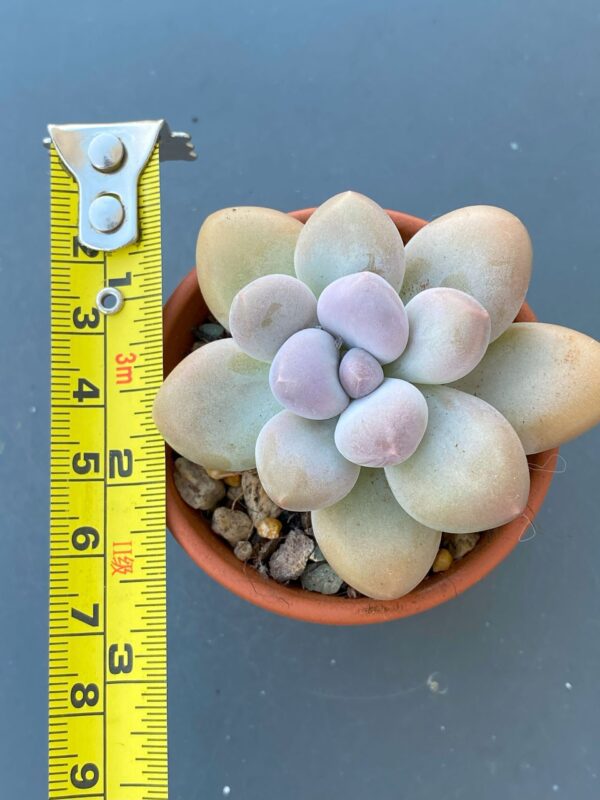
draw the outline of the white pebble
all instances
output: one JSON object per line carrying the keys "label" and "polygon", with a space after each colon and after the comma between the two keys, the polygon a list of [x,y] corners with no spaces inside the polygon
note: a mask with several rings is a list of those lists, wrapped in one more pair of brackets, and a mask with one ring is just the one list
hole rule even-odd
{"label": "white pebble", "polygon": [[227,785],[223,787],[222,793],[224,796],[228,796],[230,794],[231,790],[230,786]]}
{"label": "white pebble", "polygon": [[518,151],[520,148],[519,144],[517,142],[513,141],[511,143],[510,141],[510,146],[511,150],[516,151]]}
{"label": "white pebble", "polygon": [[567,681],[565,684],[564,683],[566,689],[570,691],[573,688],[571,683]]}

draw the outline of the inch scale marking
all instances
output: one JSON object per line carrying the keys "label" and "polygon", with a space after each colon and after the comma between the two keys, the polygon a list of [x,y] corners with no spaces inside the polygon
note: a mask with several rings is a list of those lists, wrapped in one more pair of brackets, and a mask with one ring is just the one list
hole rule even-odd
{"label": "inch scale marking", "polygon": [[80,211],[82,187],[65,166],[56,146],[51,145],[51,410],[49,698],[49,800],[100,798],[107,800],[168,800],[167,731],[167,666],[164,443],[151,418],[152,402],[162,380],[162,298],[159,163],[159,144],[154,142],[134,192],[137,211],[133,240],[111,251],[82,244]]}

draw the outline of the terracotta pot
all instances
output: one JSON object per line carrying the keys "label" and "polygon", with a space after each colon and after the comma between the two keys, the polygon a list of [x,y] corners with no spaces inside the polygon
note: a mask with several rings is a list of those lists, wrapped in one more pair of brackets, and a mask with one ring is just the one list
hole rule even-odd
{"label": "terracotta pot", "polygon": [[[531,466],[531,487],[526,514],[497,529],[483,533],[475,549],[445,572],[428,577],[408,595],[392,601],[380,601],[367,598],[351,599],[327,596],[280,584],[259,574],[255,569],[239,561],[227,544],[214,534],[200,513],[193,510],[180,498],[173,481],[173,460],[171,452],[167,452],[167,524],[175,538],[197,565],[222,585],[239,596],[265,609],[294,619],[325,624],[360,624],[380,622],[420,613],[453,598],[483,578],[515,548],[539,509],[552,479],[558,451],[554,449],[528,458]],[[195,270],[191,270],[166,303],[164,311],[165,375],[190,352],[193,342],[192,328],[204,321],[208,311],[198,287]],[[406,243],[424,225],[426,221],[398,212],[388,211]],[[520,321],[536,321],[536,317],[525,303],[515,320]],[[313,208],[291,213],[303,223],[309,217]]]}

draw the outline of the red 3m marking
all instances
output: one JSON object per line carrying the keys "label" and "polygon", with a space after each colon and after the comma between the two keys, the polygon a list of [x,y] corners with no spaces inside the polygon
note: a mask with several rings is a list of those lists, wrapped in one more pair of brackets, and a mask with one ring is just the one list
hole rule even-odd
{"label": "red 3m marking", "polygon": [[137,360],[137,356],[134,352],[127,355],[120,353],[115,356],[115,361],[117,365],[116,370],[116,385],[122,385],[131,383],[133,378],[133,363]]}

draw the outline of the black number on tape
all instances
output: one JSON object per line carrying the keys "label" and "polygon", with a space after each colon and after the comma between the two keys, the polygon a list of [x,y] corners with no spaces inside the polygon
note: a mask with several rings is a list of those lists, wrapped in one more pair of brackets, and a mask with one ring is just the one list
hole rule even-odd
{"label": "black number on tape", "polygon": [[108,653],[109,667],[110,674],[130,673],[133,668],[133,649],[130,643],[123,644],[124,655],[118,653],[119,647],[115,644],[110,645]]}
{"label": "black number on tape", "polygon": [[79,767],[79,765],[75,765],[71,768],[70,775],[71,784],[75,787],[81,789],[89,789],[97,784],[99,777],[99,771],[97,765],[90,762],[88,762]]}
{"label": "black number on tape", "polygon": [[99,388],[85,378],[78,378],[77,389],[71,394],[80,403],[86,400],[99,398],[100,392]]}
{"label": "black number on tape", "polygon": [[133,452],[129,449],[124,449],[123,451],[117,450],[109,450],[109,477],[112,478],[116,477],[116,472],[118,472],[119,477],[128,477],[132,475],[133,471]]}
{"label": "black number on tape", "polygon": [[91,309],[89,314],[83,314],[81,306],[77,307],[73,312],[72,318],[74,326],[78,329],[82,329],[87,327],[92,328],[96,328],[100,322],[100,311],[94,307]]}
{"label": "black number on tape", "polygon": [[121,278],[117,278],[109,279],[109,286],[112,287],[127,286],[131,285],[131,272],[126,272],[125,277]]}
{"label": "black number on tape", "polygon": [[73,235],[73,244],[72,249],[73,257],[77,259],[80,249],[87,257],[93,258],[98,255],[98,251],[81,244],[79,240],[77,235]]}
{"label": "black number on tape", "polygon": [[84,475],[92,471],[96,473],[99,472],[100,466],[100,453],[85,452],[75,453],[72,459],[72,468],[77,474]]}
{"label": "black number on tape", "polygon": [[71,538],[72,546],[79,551],[84,551],[89,548],[94,549],[98,547],[99,541],[99,532],[93,527],[82,526],[73,531]]}
{"label": "black number on tape", "polygon": [[98,686],[94,683],[90,683],[86,685],[82,683],[77,683],[72,686],[70,695],[70,699],[72,706],[80,710],[84,705],[91,706],[95,706],[98,702],[100,694]]}
{"label": "black number on tape", "polygon": [[94,603],[92,607],[92,614],[89,615],[73,607],[71,609],[71,616],[87,625],[94,627],[98,627],[99,623],[99,603]]}

